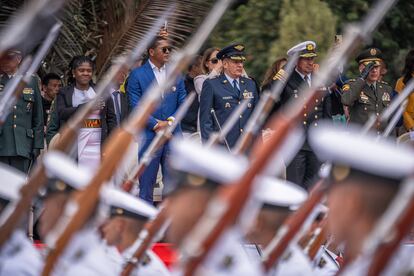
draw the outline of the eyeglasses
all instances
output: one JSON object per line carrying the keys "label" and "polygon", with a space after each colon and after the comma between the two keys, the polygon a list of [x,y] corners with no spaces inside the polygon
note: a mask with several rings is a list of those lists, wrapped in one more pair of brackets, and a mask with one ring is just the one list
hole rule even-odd
{"label": "eyeglasses", "polygon": [[168,52],[166,51],[171,52],[172,51],[172,47],[168,46],[169,47],[162,47],[161,49],[164,54]]}
{"label": "eyeglasses", "polygon": [[219,60],[217,58],[213,58],[209,60],[212,64],[217,64]]}

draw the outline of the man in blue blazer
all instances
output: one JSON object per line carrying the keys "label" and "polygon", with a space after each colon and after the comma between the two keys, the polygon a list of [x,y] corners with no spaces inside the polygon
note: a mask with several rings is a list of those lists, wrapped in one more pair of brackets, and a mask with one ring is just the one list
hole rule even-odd
{"label": "man in blue blazer", "polygon": [[[157,37],[148,49],[148,61],[140,67],[133,70],[130,74],[127,87],[127,91],[129,98],[130,107],[134,108],[138,106],[143,96],[148,90],[153,82],[160,83],[166,78],[168,68],[166,64],[168,61],[171,50],[170,42],[165,37]],[[144,132],[142,144],[140,144],[139,157],[140,159],[158,132],[165,128],[175,120],[174,115],[178,108],[184,100],[187,94],[185,88],[183,80],[180,78],[170,90],[162,93],[162,100],[158,108],[150,117],[148,121]],[[139,196],[143,199],[151,203],[153,202],[153,187],[156,182],[157,174],[160,164],[164,178],[166,174],[166,163],[169,152],[169,147],[168,143],[158,151],[149,165],[140,178],[140,189]],[[176,133],[181,133],[181,129],[177,129]]]}

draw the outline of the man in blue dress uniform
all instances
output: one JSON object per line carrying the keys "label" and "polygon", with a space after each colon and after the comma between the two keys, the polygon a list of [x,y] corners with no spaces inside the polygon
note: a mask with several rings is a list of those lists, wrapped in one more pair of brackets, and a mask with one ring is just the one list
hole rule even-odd
{"label": "man in blue dress uniform", "polygon": [[[157,37],[149,48],[148,51],[149,60],[142,66],[133,70],[130,75],[128,80],[127,91],[129,98],[129,103],[131,108],[138,106],[143,96],[148,90],[154,81],[159,84],[166,78],[168,68],[167,64],[171,50],[170,42],[165,37]],[[174,121],[174,115],[177,110],[187,95],[183,81],[180,77],[176,83],[169,91],[164,91],[162,95],[162,100],[158,108],[150,117],[145,128],[142,143],[140,144],[139,159],[143,154],[151,143],[157,132],[165,128]],[[169,152],[169,147],[168,143],[160,148],[149,165],[140,178],[140,191],[139,196],[143,199],[149,202],[153,203],[153,188],[156,181],[157,174],[160,164],[164,177],[166,173],[165,166],[167,157]],[[179,128],[176,132],[182,132]]]}
{"label": "man in blue dress uniform", "polygon": [[247,108],[240,116],[238,123],[233,127],[226,137],[227,143],[232,148],[241,134],[258,100],[258,93],[255,82],[252,79],[242,76],[244,67],[243,63],[245,62],[244,51],[245,47],[241,44],[234,44],[224,48],[217,54],[217,58],[222,60],[223,64],[223,73],[212,79],[208,79],[204,82],[200,98],[200,125],[202,140],[204,141],[208,140],[211,134],[219,130],[219,127],[214,117],[213,110],[221,127],[231,114],[244,99],[249,100]]}

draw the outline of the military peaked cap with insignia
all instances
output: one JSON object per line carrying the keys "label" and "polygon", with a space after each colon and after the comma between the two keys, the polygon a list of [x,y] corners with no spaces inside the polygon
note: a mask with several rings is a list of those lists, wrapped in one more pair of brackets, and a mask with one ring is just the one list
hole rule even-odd
{"label": "military peaked cap with insignia", "polygon": [[319,124],[317,128],[312,128],[309,133],[309,142],[315,153],[320,160],[332,162],[331,176],[335,183],[340,183],[346,180],[350,177],[368,177],[379,180],[375,183],[395,184],[399,184],[401,180],[410,175],[414,170],[414,150],[408,147],[398,147],[393,141],[387,140],[377,140],[377,136],[373,134],[367,134],[363,135],[360,127],[355,126],[339,127],[325,122]]}
{"label": "military peaked cap with insignia", "polygon": [[217,56],[218,59],[222,60],[226,58],[229,58],[233,60],[240,61],[245,61],[245,55],[244,51],[245,47],[243,44],[233,44],[231,45],[226,47],[219,51],[216,56]]}
{"label": "military peaked cap with insignia", "polygon": [[2,183],[0,186],[0,203],[5,204],[18,200],[20,196],[20,189],[26,182],[25,175],[21,172],[15,169],[4,164],[0,164],[0,172]]}
{"label": "military peaked cap with insignia", "polygon": [[255,193],[255,197],[260,203],[261,201],[263,207],[278,208],[285,208],[291,210],[295,210],[304,202],[307,197],[307,192],[302,188],[295,184],[291,182],[271,177],[261,177],[257,179],[258,185],[258,189]]}
{"label": "military peaked cap with insignia", "polygon": [[356,61],[360,64],[362,63],[366,65],[367,64],[370,62],[375,62],[375,65],[379,67],[380,63],[383,59],[381,51],[377,48],[368,48],[363,51],[357,56]]}
{"label": "military peaked cap with insignia", "polygon": [[113,217],[116,216],[120,216],[144,220],[152,219],[157,215],[158,211],[156,208],[143,200],[132,195],[126,192],[114,187],[103,187],[101,194],[101,203],[105,204],[109,209],[109,216]]}
{"label": "military peaked cap with insignia", "polygon": [[299,57],[308,58],[315,57],[317,56],[316,49],[316,43],[313,41],[306,41],[298,44],[289,49],[287,53],[288,56],[292,56],[296,53],[300,54],[299,55]]}
{"label": "military peaked cap with insignia", "polygon": [[234,181],[241,177],[247,168],[248,162],[246,158],[241,156],[234,156],[229,154],[221,148],[213,147],[207,148],[195,142],[187,140],[180,140],[176,139],[171,144],[171,157],[169,163],[171,171],[170,183],[166,184],[167,189],[166,194],[168,194],[179,188],[186,187],[192,188],[205,187],[216,187],[221,184],[226,184]]}

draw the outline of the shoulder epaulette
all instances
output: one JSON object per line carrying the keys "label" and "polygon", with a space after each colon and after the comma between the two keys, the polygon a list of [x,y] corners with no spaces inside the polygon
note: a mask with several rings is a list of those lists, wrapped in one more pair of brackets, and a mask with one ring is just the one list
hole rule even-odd
{"label": "shoulder epaulette", "polygon": [[286,82],[287,78],[286,73],[283,69],[281,69],[273,76],[273,80],[280,80]]}

